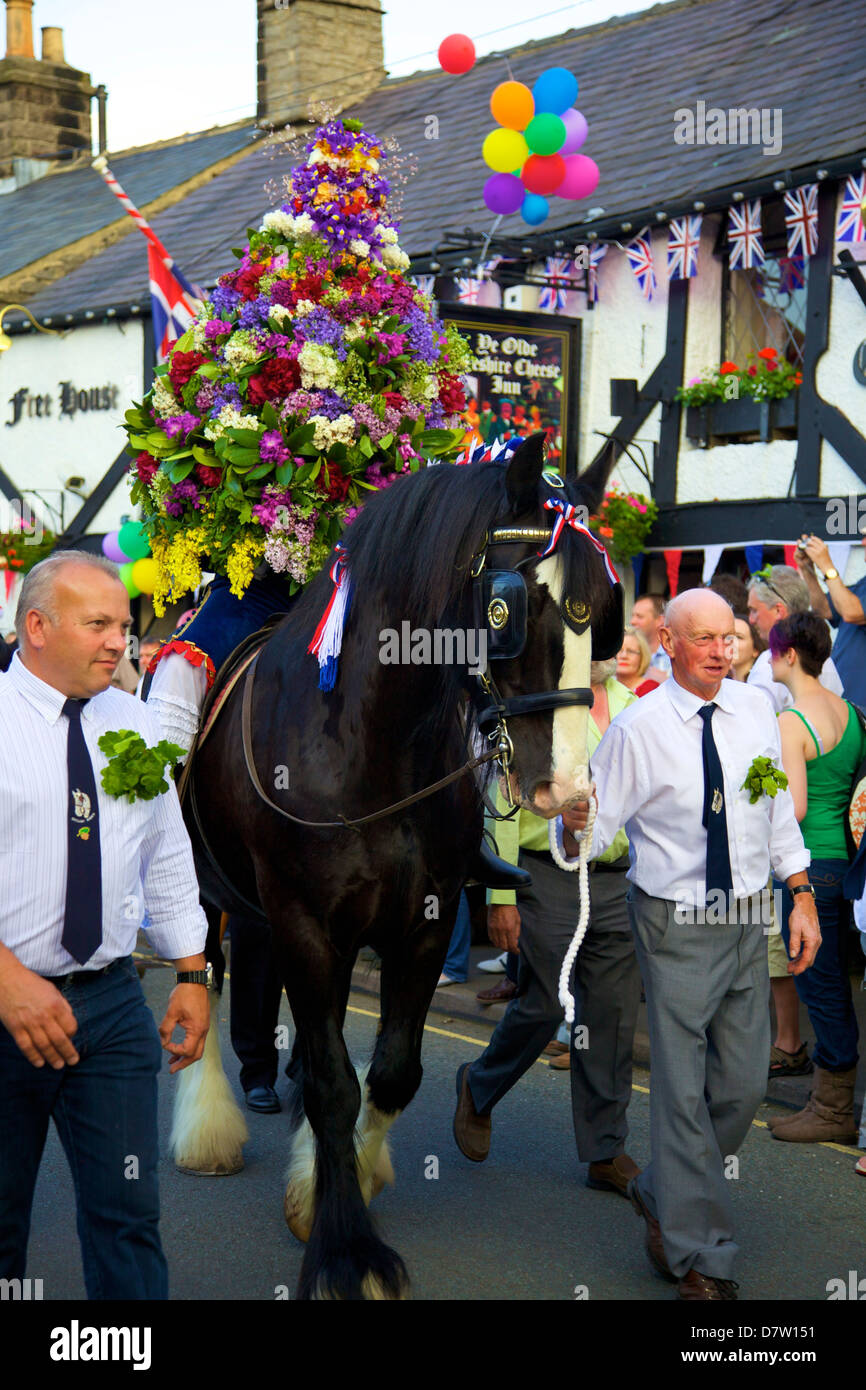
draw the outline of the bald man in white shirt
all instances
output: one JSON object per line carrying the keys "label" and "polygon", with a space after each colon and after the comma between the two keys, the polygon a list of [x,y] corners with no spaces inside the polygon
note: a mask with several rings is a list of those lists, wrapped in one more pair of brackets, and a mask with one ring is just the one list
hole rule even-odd
{"label": "bald man in white shirt", "polygon": [[[167,1273],[159,1235],[156,1102],[162,1045],[172,1056],[171,1071],[179,1070],[200,1058],[209,1022],[204,947],[207,926],[199,901],[191,849],[173,784],[152,800],[107,794],[100,776],[108,761],[98,742],[107,731],[134,730],[152,747],[160,738],[159,724],[143,704],[108,684],[125,648],[130,619],[128,596],[115,567],[100,557],[60,552],[33,568],[23,585],[16,624],[22,646],[0,682],[0,1278],[24,1277],[32,1200],[50,1119],[54,1121],[73,1174],[87,1294],[90,1299],[166,1299]],[[179,974],[158,1033],[142,992],[132,953],[146,907],[150,940],[159,954],[173,961]]]}
{"label": "bald man in white shirt", "polygon": [[[765,1092],[769,1043],[768,980],[764,926],[769,916],[763,896],[771,869],[795,894],[790,920],[792,974],[810,966],[821,940],[807,869],[809,861],[788,791],[751,802],[742,787],[755,756],[769,756],[780,767],[780,746],[775,717],[762,694],[725,678],[734,638],[733,610],[709,590],[689,590],[669,603],[661,639],[672,661],[673,677],[613,721],[593,759],[598,804],[589,857],[602,853],[624,823],[630,843],[630,915],[646,996],[651,1048],[651,1162],[628,1188],[634,1205],[646,1221],[647,1251],[656,1270],[678,1285],[678,1297],[691,1301],[735,1300],[733,1220],[725,1160],[737,1154]],[[574,858],[588,819],[584,802],[562,815],[563,850]]]}

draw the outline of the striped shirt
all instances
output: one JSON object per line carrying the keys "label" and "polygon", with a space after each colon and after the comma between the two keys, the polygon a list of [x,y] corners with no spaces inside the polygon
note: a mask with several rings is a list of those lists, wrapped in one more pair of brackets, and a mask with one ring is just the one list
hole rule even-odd
{"label": "striped shirt", "polygon": [[161,738],[159,724],[144,704],[112,686],[89,700],[83,710],[81,726],[94,770],[98,801],[102,879],[102,943],[82,967],[61,945],[66,902],[68,777],[67,768],[68,719],[61,714],[66,696],[27,670],[16,652],[8,672],[0,681],[0,939],[27,968],[46,976],[98,969],[132,952],[146,910],[148,936],[157,954],[173,961],[202,952],[208,927],[200,904],[191,848],[173,783],[167,792],[149,801],[110,796],[102,789],[101,772],[108,762],[97,741],[104,732],[127,728],[139,732],[151,747]]}

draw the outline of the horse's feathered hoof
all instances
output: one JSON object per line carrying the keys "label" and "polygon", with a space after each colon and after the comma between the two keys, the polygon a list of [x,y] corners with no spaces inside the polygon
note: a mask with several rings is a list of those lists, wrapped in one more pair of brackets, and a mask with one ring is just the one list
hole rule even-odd
{"label": "horse's feathered hoof", "polygon": [[307,1197],[302,1195],[295,1184],[290,1181],[287,1185],[284,1198],[284,1215],[287,1226],[296,1239],[305,1244],[309,1241],[312,1228],[312,1219],[309,1213],[309,1202]]}
{"label": "horse's feathered hoof", "polygon": [[234,1175],[242,1171],[245,1165],[242,1158],[234,1164],[219,1164],[210,1168],[195,1168],[176,1162],[176,1172],[194,1176],[217,1176],[221,1177]]}

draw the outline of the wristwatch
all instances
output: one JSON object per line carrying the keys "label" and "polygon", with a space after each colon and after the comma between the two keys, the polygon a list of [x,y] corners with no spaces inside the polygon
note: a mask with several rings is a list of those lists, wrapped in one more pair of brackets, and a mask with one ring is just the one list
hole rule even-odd
{"label": "wristwatch", "polygon": [[831,566],[828,570],[824,572],[824,580],[834,580],[840,577],[837,568]]}
{"label": "wristwatch", "polygon": [[206,970],[182,971],[176,973],[176,984],[195,984],[208,986],[210,982],[210,966]]}
{"label": "wristwatch", "polygon": [[808,883],[795,886],[790,891],[792,895],[800,893],[808,893],[812,896],[813,900],[817,897],[813,885]]}

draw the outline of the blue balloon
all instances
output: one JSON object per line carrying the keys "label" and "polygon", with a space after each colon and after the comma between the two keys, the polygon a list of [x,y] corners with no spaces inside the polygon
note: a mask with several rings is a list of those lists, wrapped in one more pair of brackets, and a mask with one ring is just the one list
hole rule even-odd
{"label": "blue balloon", "polygon": [[561,115],[576,102],[578,91],[578,80],[569,70],[558,67],[546,69],[539,77],[532,88],[536,114],[544,112]]}
{"label": "blue balloon", "polygon": [[531,226],[537,226],[544,222],[548,216],[550,209],[548,200],[539,194],[527,193],[523,201],[521,212],[524,221]]}

